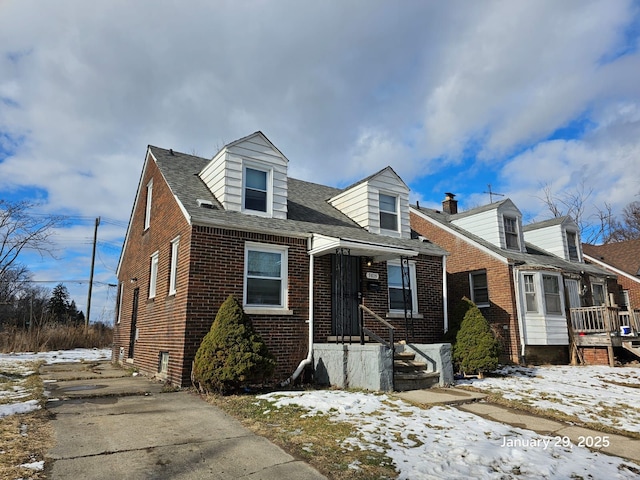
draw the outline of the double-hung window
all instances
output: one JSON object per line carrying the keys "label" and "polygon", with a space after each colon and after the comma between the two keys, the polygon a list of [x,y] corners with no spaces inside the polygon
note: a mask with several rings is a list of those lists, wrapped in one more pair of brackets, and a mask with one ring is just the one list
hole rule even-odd
{"label": "double-hung window", "polygon": [[177,237],[171,241],[171,259],[170,268],[169,291],[169,295],[173,295],[176,293],[177,283],[178,254],[179,244],[179,237]]}
{"label": "double-hung window", "polygon": [[245,247],[245,267],[244,302],[245,306],[257,307],[287,308],[287,247],[282,247],[251,243],[247,243]]}
{"label": "double-hung window", "polygon": [[[405,291],[407,300],[407,311],[418,312],[416,274],[415,262],[408,262],[402,267],[400,261],[387,261],[387,268],[388,284],[389,310],[392,312],[404,312],[405,306]],[[403,289],[403,272],[404,274],[404,292]]]}
{"label": "double-hung window", "polygon": [[398,231],[398,218],[397,197],[395,196],[379,193],[379,210],[380,228],[384,230]]}
{"label": "double-hung window", "polygon": [[152,201],[153,183],[153,179],[147,184],[146,195],[145,215],[144,224],[144,229],[146,230],[150,227],[151,211]]}
{"label": "double-hung window", "polygon": [[269,175],[269,171],[248,167],[244,167],[243,193],[244,197],[243,202],[243,209],[258,212],[268,212],[268,195]]}
{"label": "double-hung window", "polygon": [[562,305],[560,293],[559,280],[558,276],[552,275],[542,275],[544,295],[546,314],[562,314]]}
{"label": "double-hung window", "polygon": [[577,242],[577,236],[575,232],[567,231],[566,236],[568,248],[569,259],[572,261],[579,261],[578,249]]}
{"label": "double-hung window", "polygon": [[160,253],[156,252],[151,255],[150,273],[149,288],[149,294],[148,296],[150,299],[155,297],[156,295],[157,280],[158,270],[159,254]]}
{"label": "double-hung window", "polygon": [[479,307],[486,307],[490,306],[488,291],[488,284],[486,270],[480,270],[482,271],[470,272],[470,291],[473,302]]}
{"label": "double-hung window", "polygon": [[529,312],[534,312],[534,313],[538,311],[538,307],[536,293],[536,288],[533,274],[524,274],[524,287],[526,303],[526,311]]}
{"label": "double-hung window", "polygon": [[506,246],[509,249],[520,250],[519,238],[517,226],[517,219],[512,217],[508,217],[504,216],[504,226]]}

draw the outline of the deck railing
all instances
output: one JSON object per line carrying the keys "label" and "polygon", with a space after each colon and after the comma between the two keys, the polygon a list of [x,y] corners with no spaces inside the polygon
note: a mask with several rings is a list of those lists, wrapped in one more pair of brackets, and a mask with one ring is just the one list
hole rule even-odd
{"label": "deck railing", "polygon": [[596,333],[621,333],[621,326],[630,326],[632,333],[636,333],[640,332],[640,309],[621,311],[617,307],[603,306],[593,306],[591,307],[570,308],[571,323],[573,330],[577,333],[583,333],[587,334]]}

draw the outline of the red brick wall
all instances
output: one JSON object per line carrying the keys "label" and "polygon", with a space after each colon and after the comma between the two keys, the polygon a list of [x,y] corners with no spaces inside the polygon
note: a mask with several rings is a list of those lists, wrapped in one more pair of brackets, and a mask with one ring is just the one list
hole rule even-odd
{"label": "red brick wall", "polygon": [[578,347],[581,349],[585,363],[588,365],[609,365],[609,359],[607,347]]}
{"label": "red brick wall", "polygon": [[412,212],[411,217],[411,225],[414,230],[429,240],[447,250],[450,254],[447,258],[449,315],[453,310],[458,302],[464,297],[471,298],[469,278],[469,273],[478,270],[486,270],[487,277],[490,306],[481,309],[483,314],[491,324],[502,345],[502,361],[519,362],[520,342],[512,268],[504,262],[426,220]]}
{"label": "red brick wall", "polygon": [[[144,373],[157,374],[160,351],[169,351],[169,369],[167,379],[177,385],[183,377],[184,349],[183,344],[185,326],[182,320],[185,316],[187,303],[187,282],[189,274],[189,249],[191,237],[190,227],[154,162],[150,159],[142,176],[140,195],[134,207],[126,245],[119,274],[119,282],[123,287],[120,316],[121,322],[114,327],[114,358],[118,358],[120,347],[124,348],[126,358],[128,354],[131,325],[133,290],[138,287],[140,292],[137,319],[139,338],[135,343],[134,366]],[[178,255],[178,270],[176,295],[169,295],[171,241],[179,235],[180,239]],[[156,294],[155,298],[149,300],[150,256],[157,250],[159,254]],[[146,186],[153,177],[153,187],[150,229],[144,230],[144,222],[146,203]]]}

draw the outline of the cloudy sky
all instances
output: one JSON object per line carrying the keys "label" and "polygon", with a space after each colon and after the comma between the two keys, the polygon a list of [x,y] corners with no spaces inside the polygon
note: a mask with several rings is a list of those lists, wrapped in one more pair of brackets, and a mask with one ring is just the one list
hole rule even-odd
{"label": "cloudy sky", "polygon": [[[28,199],[39,202],[38,212],[69,215],[68,227],[58,231],[56,258],[26,257],[36,280],[87,280],[94,220],[100,215],[98,252],[92,318],[110,320],[115,294],[115,269],[148,143],[210,158],[224,144],[260,129],[290,160],[290,176],[341,187],[391,164],[412,189],[412,200],[436,208],[447,191],[456,193],[463,209],[488,203],[487,186],[511,198],[531,221],[550,217],[540,199],[545,185],[556,195],[574,191],[580,183],[593,192],[588,201],[591,210],[608,202],[616,213],[640,194],[640,3],[629,1],[405,1],[349,0],[313,2],[294,0],[253,1],[85,0],[0,0],[0,198],[12,200]],[[85,309],[87,283],[78,282],[67,285],[80,309]]]}

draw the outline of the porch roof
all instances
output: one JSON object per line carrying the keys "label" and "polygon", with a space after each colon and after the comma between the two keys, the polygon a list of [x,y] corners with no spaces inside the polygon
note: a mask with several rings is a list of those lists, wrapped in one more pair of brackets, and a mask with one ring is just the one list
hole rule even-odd
{"label": "porch roof", "polygon": [[310,241],[310,245],[309,254],[320,256],[336,252],[339,249],[348,249],[351,256],[359,256],[372,257],[375,262],[396,259],[402,257],[414,257],[420,254],[416,250],[400,246],[387,245],[349,238],[332,237],[318,234],[313,234]]}

